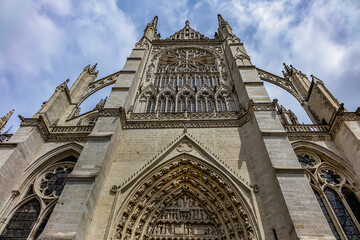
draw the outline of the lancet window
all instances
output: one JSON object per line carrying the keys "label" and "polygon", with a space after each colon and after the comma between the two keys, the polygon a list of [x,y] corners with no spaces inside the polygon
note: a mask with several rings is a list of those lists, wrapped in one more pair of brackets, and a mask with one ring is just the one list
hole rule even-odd
{"label": "lancet window", "polygon": [[[162,53],[155,57],[149,66],[145,77],[146,79],[142,85],[142,89],[138,95],[134,108],[136,113],[153,113],[157,112],[161,113],[186,112],[238,111],[239,107],[234,101],[238,102],[232,91],[232,83],[226,76],[226,67],[221,58],[209,50],[191,47],[180,47],[163,51]],[[214,97],[217,93],[220,97]],[[151,92],[151,98],[148,92]]]}
{"label": "lancet window", "polygon": [[27,189],[25,193],[19,196],[21,200],[9,214],[8,220],[5,226],[1,230],[0,240],[9,240],[13,239],[16,240],[37,239],[43,231],[50,217],[55,205],[58,200],[65,185],[66,179],[73,169],[77,159],[71,156],[49,166],[35,176],[25,188]]}
{"label": "lancet window", "polygon": [[349,173],[343,171],[335,165],[328,161],[326,156],[320,156],[312,152],[302,151],[297,153],[298,159],[301,165],[305,169],[316,198],[317,199],[327,221],[336,239],[360,239],[360,204],[359,197],[360,191]]}

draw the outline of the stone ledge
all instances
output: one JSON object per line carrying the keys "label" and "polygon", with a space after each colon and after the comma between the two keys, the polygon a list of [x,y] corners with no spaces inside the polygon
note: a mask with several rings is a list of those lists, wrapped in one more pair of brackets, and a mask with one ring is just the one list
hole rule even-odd
{"label": "stone ledge", "polygon": [[134,70],[122,70],[118,73],[123,74],[134,74],[137,72]]}
{"label": "stone ledge", "polygon": [[140,60],[143,58],[139,57],[128,57],[127,60]]}
{"label": "stone ledge", "polygon": [[261,86],[265,84],[261,81],[256,81],[252,82],[244,81],[244,84],[247,85],[260,85]]}
{"label": "stone ledge", "polygon": [[117,91],[129,91],[130,88],[128,87],[112,87],[112,90]]}
{"label": "stone ledge", "polygon": [[16,148],[18,144],[19,143],[11,143],[3,142],[5,143],[0,143],[0,148]]}
{"label": "stone ledge", "polygon": [[96,133],[96,132],[94,133],[90,133],[92,134],[88,135],[88,139],[91,140],[110,140],[113,134],[113,132],[100,132]]}
{"label": "stone ledge", "polygon": [[298,167],[300,168],[286,167],[274,167],[275,171],[275,173],[288,174],[288,173],[299,174],[303,174],[305,173],[305,169]]}
{"label": "stone ledge", "polygon": [[287,136],[287,132],[283,130],[263,130],[261,131],[263,136]]}
{"label": "stone ledge", "polygon": [[250,65],[246,66],[237,66],[239,70],[240,69],[255,69],[256,71],[256,66],[254,65]]}
{"label": "stone ledge", "polygon": [[229,43],[229,46],[243,46],[243,43]]}

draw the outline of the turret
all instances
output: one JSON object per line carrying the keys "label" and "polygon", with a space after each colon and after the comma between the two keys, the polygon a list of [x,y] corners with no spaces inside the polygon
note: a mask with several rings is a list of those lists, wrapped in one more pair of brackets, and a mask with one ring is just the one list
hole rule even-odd
{"label": "turret", "polygon": [[70,90],[70,93],[72,100],[73,103],[77,103],[81,98],[81,97],[85,95],[88,90],[88,87],[90,83],[94,81],[97,77],[99,71],[96,71],[97,63],[92,66],[88,65],[87,65],[80,74],[72,86]]}
{"label": "turret", "polygon": [[157,34],[157,26],[158,18],[159,17],[155,16],[151,23],[149,23],[146,27],[144,31],[143,38],[145,37],[149,40],[153,40],[161,37],[159,36],[161,35]]}

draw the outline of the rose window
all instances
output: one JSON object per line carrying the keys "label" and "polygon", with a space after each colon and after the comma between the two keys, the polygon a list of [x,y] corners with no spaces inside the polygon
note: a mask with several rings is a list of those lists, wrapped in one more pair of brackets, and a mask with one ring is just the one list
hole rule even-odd
{"label": "rose window", "polygon": [[194,71],[203,72],[212,72],[217,71],[215,63],[215,57],[211,54],[204,50],[200,49],[195,49],[181,48],[174,51],[168,51],[167,53],[160,57],[159,62],[158,68],[158,72],[190,72]]}

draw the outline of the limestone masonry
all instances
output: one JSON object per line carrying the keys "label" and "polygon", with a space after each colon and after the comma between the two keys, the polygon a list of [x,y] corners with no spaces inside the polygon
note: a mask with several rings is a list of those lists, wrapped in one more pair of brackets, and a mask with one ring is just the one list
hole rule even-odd
{"label": "limestone masonry", "polygon": [[[75,239],[170,240],[228,240],[353,239],[360,239],[360,108],[355,112],[349,112],[332,95],[321,80],[313,76],[311,80],[291,65],[285,65],[284,77],[275,75],[254,66],[241,41],[233,32],[229,24],[219,15],[219,27],[213,38],[209,38],[191,28],[187,20],[183,29],[163,40],[157,32],[157,16],[146,26],[143,36],[132,51],[122,70],[98,80],[96,66],[86,66],[69,90],[66,81],[58,86],[50,98],[32,118],[20,117],[22,121],[19,129],[12,136],[5,132],[0,139],[0,240],[40,239],[45,240]],[[299,124],[295,114],[269,98],[263,81],[274,84],[293,95],[305,110],[314,124]],[[111,94],[105,99],[101,99],[94,109],[86,113],[81,112],[81,104],[92,94],[106,87],[111,87]],[[9,112],[2,120],[0,130],[13,112]]]}

